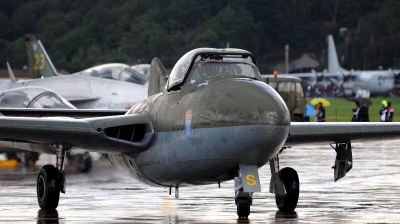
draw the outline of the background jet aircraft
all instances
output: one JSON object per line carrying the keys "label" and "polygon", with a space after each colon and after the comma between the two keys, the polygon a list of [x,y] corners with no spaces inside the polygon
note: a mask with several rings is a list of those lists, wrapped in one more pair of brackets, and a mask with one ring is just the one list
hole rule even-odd
{"label": "background jet aircraft", "polygon": [[273,88],[261,81],[254,56],[246,50],[201,48],[188,52],[177,62],[167,81],[165,69],[157,58],[153,60],[150,74],[149,97],[137,104],[125,115],[80,119],[0,117],[0,139],[4,141],[24,142],[37,146],[29,149],[45,153],[55,154],[57,158],[57,166],[45,165],[40,169],[37,180],[37,198],[40,207],[53,209],[58,206],[60,192],[66,193],[64,165],[65,152],[75,147],[83,147],[95,151],[108,153],[110,161],[121,172],[144,183],[154,186],[175,188],[176,198],[180,186],[217,183],[235,179],[235,201],[239,217],[249,217],[253,192],[259,192],[261,188],[258,176],[258,168],[269,162],[271,171],[270,192],[275,194],[277,207],[284,211],[291,211],[296,208],[299,195],[299,179],[296,171],[288,167],[280,170],[278,156],[286,147],[304,144],[334,144],[337,155],[334,168],[335,181],[341,178],[352,168],[352,155],[351,142],[400,139],[400,124],[395,122],[379,123],[346,122],[342,123],[290,123],[290,114],[283,100]]}
{"label": "background jet aircraft", "polygon": [[[0,93],[0,107],[3,108],[26,108],[45,109],[43,110],[33,110],[31,116],[40,117],[44,116],[43,111],[48,117],[47,109],[58,109],[62,110],[57,112],[59,116],[64,116],[60,113],[64,110],[69,110],[74,109],[74,110],[78,109],[64,99],[59,95],[51,90],[43,87],[18,87],[20,88],[11,89]],[[74,164],[77,172],[82,173],[88,172],[92,165],[92,159],[90,155],[87,151],[79,150],[75,150],[68,154],[68,160]],[[24,153],[25,151],[21,152],[7,148],[11,145],[4,143],[3,145],[0,141],[1,148],[0,153],[6,153],[7,159],[15,159],[20,162],[23,162],[30,165],[35,163],[39,158],[39,154],[34,152]],[[124,114],[125,110],[109,110],[106,115]],[[7,111],[3,111],[2,115],[7,115]],[[53,116],[57,116],[55,113]]]}
{"label": "background jet aircraft", "polygon": [[371,95],[389,95],[394,87],[394,78],[395,72],[391,70],[385,71],[349,71],[340,67],[333,38],[330,34],[328,37],[328,70],[322,72],[300,73],[293,73],[287,74],[301,78],[305,81],[306,91],[313,91],[308,94],[320,94],[329,87],[335,86],[340,89],[341,95],[348,97],[354,96],[361,97],[368,97]]}
{"label": "background jet aircraft", "polygon": [[[146,64],[129,67],[128,65],[120,63],[109,63],[89,68],[80,72],[76,73],[80,75],[97,77],[102,78],[111,79],[135,83],[140,85],[144,85],[148,80],[148,75],[149,65]],[[43,78],[59,76],[61,75],[57,71],[40,40],[38,40],[33,34],[28,34],[24,36],[25,40],[30,73],[32,79],[37,78]]]}
{"label": "background jet aircraft", "polygon": [[328,35],[328,70],[330,75],[335,75],[344,83],[342,84],[345,97],[346,96],[353,96],[357,94],[357,91],[366,91],[369,98],[369,94],[374,95],[389,95],[394,87],[394,71],[390,69],[386,71],[381,70],[373,71],[349,71],[344,69],[340,67],[337,54],[336,49],[332,35]]}
{"label": "background jet aircraft", "polygon": [[[49,89],[41,87],[18,87],[20,88],[11,89],[6,91],[0,92],[0,107],[5,108],[48,108],[77,109],[74,106],[60,96]],[[27,164],[31,164],[36,162],[39,157],[39,153],[32,152],[26,153],[21,153],[18,151],[7,148],[0,148],[0,153],[6,153],[7,159],[15,159],[20,162],[23,162]]]}
{"label": "background jet aircraft", "polygon": [[[75,74],[50,77],[42,79],[36,79],[16,81],[15,78],[9,81],[4,81],[0,82],[0,90],[6,90],[24,86],[39,86],[49,88],[56,92],[71,103],[78,108],[87,109],[128,109],[138,102],[145,98],[147,94],[147,81],[144,85],[122,81],[101,78],[88,75],[81,75],[78,73]],[[51,71],[56,74],[54,67],[48,57],[46,52],[40,46],[40,41],[38,45],[32,44],[32,48],[36,53],[35,61],[29,65],[34,70],[36,69],[40,72],[46,72]],[[123,70],[124,72],[131,70],[128,66],[128,70]]]}

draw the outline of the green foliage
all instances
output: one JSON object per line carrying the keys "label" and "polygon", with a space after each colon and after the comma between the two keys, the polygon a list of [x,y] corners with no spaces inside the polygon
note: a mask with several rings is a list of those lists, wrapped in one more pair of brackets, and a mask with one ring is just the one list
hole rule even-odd
{"label": "green foliage", "polygon": [[[400,59],[398,42],[400,35],[400,2],[395,0],[310,0],[306,1],[290,0],[249,0],[245,1],[233,0],[152,0],[119,1],[107,0],[79,1],[75,0],[35,0],[29,1],[14,0],[0,2],[0,61],[0,67],[5,67],[4,59],[8,59],[13,67],[21,67],[27,63],[25,52],[21,51],[25,46],[20,39],[27,33],[34,33],[41,39],[56,67],[65,69],[71,72],[76,72],[91,66],[97,62],[135,62],[139,60],[148,63],[156,56],[160,58],[165,66],[171,68],[183,53],[197,47],[223,47],[243,48],[252,52],[258,60],[261,71],[270,71],[270,65],[283,60],[283,47],[289,43],[291,51],[291,58],[295,58],[306,52],[313,53],[322,60],[326,46],[325,39],[328,34],[333,34],[338,47],[339,55],[344,55],[343,66],[347,68],[364,69],[375,69],[379,65],[390,67]],[[338,31],[339,27],[348,27],[348,32],[343,36],[339,36]]]}

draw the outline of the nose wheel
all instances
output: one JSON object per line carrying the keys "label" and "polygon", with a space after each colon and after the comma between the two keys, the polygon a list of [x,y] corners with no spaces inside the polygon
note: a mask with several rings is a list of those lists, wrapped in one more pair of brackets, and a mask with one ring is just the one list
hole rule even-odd
{"label": "nose wheel", "polygon": [[238,198],[237,203],[237,214],[239,218],[248,218],[248,217],[250,214],[250,210],[251,200],[248,198]]}

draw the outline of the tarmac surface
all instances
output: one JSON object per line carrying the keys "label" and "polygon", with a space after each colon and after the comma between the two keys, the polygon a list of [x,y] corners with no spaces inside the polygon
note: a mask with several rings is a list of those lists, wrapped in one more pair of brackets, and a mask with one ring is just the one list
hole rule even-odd
{"label": "tarmac surface", "polygon": [[[268,164],[260,169],[261,184],[263,192],[254,194],[252,210],[248,220],[237,218],[234,198],[233,181],[221,183],[221,189],[218,184],[180,188],[179,199],[175,199],[173,195],[168,195],[168,189],[149,187],[126,177],[109,164],[107,160],[95,161],[92,171],[88,174],[77,174],[72,167],[67,169],[67,193],[60,196],[60,203],[57,210],[40,210],[37,203],[36,192],[36,175],[38,168],[19,168],[12,170],[0,169],[0,223],[194,223],[400,223],[400,156],[399,149],[400,141],[386,141],[388,142],[353,143],[353,169],[342,179],[337,182],[333,182],[333,165],[336,153],[329,145],[306,147],[297,147],[286,149],[280,157],[280,168],[289,166],[297,170],[300,178],[300,198],[295,212],[289,213],[279,212],[276,207],[274,195],[269,193],[270,170]],[[42,155],[37,165],[43,165],[52,161],[52,157]]]}

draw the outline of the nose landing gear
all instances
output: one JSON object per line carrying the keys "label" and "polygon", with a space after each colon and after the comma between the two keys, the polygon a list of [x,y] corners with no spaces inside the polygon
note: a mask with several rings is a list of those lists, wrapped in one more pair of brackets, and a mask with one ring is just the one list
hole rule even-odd
{"label": "nose landing gear", "polygon": [[247,218],[250,214],[250,207],[252,204],[253,192],[260,192],[261,188],[259,178],[257,165],[249,165],[239,164],[239,177],[234,177],[235,185],[235,202],[237,206],[237,214],[239,218]]}
{"label": "nose landing gear", "polygon": [[248,218],[248,217],[250,214],[250,209],[251,201],[250,199],[246,197],[241,197],[243,198],[238,198],[236,204],[237,202],[237,214],[239,218]]}

